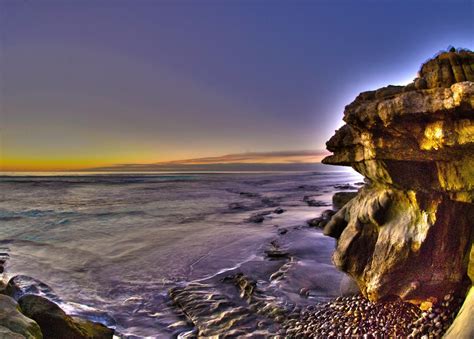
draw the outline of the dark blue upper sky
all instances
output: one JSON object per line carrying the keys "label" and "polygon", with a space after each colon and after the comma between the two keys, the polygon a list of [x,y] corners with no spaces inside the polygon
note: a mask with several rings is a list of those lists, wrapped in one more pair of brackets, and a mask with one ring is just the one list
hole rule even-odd
{"label": "dark blue upper sky", "polygon": [[75,166],[80,163],[105,165],[120,162],[150,162],[235,153],[324,148],[324,143],[341,123],[343,109],[359,92],[391,84],[406,83],[414,78],[421,63],[449,45],[474,49],[474,1],[117,1],[0,1],[1,64],[1,126],[3,167],[11,169],[47,161],[51,164]]}

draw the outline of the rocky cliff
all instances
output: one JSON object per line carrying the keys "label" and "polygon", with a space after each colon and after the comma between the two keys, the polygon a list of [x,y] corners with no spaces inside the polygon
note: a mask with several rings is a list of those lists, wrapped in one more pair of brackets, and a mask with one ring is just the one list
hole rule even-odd
{"label": "rocky cliff", "polygon": [[458,51],[453,50],[441,54],[423,64],[417,78],[408,86],[390,86],[361,94],[344,109],[344,124],[327,143],[327,149],[334,153],[322,161],[327,164],[351,166],[366,177],[366,185],[360,189],[358,195],[342,208],[325,227],[325,233],[338,239],[333,259],[336,265],[356,280],[363,294],[371,300],[397,295],[414,303],[435,302],[451,291],[465,288],[470,283],[467,272],[474,231],[474,53],[466,50]]}

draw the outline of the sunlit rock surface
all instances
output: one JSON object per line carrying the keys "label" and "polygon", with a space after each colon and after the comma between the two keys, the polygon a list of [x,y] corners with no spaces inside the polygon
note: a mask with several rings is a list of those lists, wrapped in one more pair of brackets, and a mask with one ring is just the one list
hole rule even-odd
{"label": "sunlit rock surface", "polygon": [[327,149],[334,153],[322,161],[327,164],[351,166],[366,177],[369,183],[360,190],[358,196],[344,206],[325,227],[325,233],[339,239],[333,259],[336,265],[356,280],[363,294],[371,300],[378,300],[393,294],[416,303],[428,300],[440,300],[444,294],[461,287],[467,282],[467,264],[473,236],[474,204],[474,53],[467,51],[455,51],[441,54],[422,65],[418,79],[406,86],[390,86],[361,94],[345,108],[344,119],[346,123],[327,143]]}

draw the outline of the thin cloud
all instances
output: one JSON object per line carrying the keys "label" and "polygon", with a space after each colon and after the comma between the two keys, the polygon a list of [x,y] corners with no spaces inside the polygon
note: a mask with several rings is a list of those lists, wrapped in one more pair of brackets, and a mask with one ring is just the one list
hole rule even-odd
{"label": "thin cloud", "polygon": [[[222,155],[224,156],[207,157],[190,159],[174,161],[158,163],[156,164],[207,164],[224,163],[247,162],[259,162],[263,161],[267,162],[270,160],[282,160],[285,162],[302,162],[304,158],[319,158],[329,154],[325,151],[299,150],[295,151],[286,151],[264,152],[251,152],[234,154]],[[297,158],[292,161],[291,158]]]}
{"label": "thin cloud", "polygon": [[280,170],[286,169],[293,170],[297,170],[309,168],[312,164],[319,163],[321,159],[329,154],[327,151],[315,150],[295,150],[293,151],[255,152],[250,152],[210,157],[205,157],[147,164],[118,164],[106,167],[95,168],[89,169],[96,171],[186,171],[190,170],[197,171],[213,171],[230,170],[234,171],[243,170],[269,170],[273,169]]}

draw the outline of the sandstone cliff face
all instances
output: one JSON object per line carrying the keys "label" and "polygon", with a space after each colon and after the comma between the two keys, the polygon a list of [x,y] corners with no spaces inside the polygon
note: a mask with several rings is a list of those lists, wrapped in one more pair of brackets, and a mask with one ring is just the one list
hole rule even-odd
{"label": "sandstone cliff face", "polygon": [[474,53],[467,51],[442,53],[422,66],[418,78],[407,86],[390,86],[374,91],[362,93],[345,108],[344,119],[346,123],[327,143],[327,147],[333,154],[322,161],[327,164],[351,166],[370,180],[356,196],[337,213],[325,227],[325,233],[338,239],[334,260],[335,264],[355,278],[363,294],[373,301],[394,294],[411,301],[435,300],[468,281],[467,270],[474,232]]}

